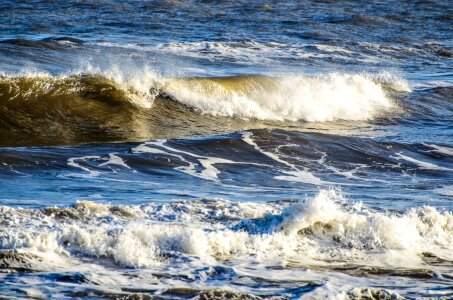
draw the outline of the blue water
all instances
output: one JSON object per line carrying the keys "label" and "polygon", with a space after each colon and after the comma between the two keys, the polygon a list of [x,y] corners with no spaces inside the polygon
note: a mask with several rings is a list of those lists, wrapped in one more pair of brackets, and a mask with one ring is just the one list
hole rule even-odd
{"label": "blue water", "polygon": [[447,1],[378,1],[266,1],[64,1],[1,1],[0,9],[0,298],[173,299],[451,299],[453,295],[453,62],[453,5]]}

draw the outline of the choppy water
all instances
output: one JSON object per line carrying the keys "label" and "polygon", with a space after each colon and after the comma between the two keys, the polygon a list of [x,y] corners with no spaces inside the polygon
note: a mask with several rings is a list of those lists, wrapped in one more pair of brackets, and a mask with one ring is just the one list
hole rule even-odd
{"label": "choppy water", "polygon": [[453,5],[448,1],[381,1],[375,4],[362,1],[64,1],[1,1],[0,5],[0,298],[166,299],[453,299]]}

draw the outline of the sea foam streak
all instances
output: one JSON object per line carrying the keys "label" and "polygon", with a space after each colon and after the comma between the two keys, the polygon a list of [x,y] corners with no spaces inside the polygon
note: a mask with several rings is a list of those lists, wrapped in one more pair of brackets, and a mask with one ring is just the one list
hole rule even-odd
{"label": "sea foam streak", "polygon": [[239,203],[220,200],[207,200],[165,203],[153,203],[141,206],[116,206],[97,204],[90,202],[79,202],[75,207],[47,208],[41,211],[34,211],[2,207],[0,211],[2,224],[0,231],[0,248],[29,250],[43,257],[48,253],[70,256],[82,254],[89,257],[107,257],[122,266],[145,268],[165,264],[171,259],[196,257],[208,264],[213,261],[250,259],[264,262],[268,259],[289,260],[301,265],[316,265],[320,266],[350,264],[388,268],[435,268],[424,263],[423,256],[427,254],[449,262],[453,260],[451,250],[453,246],[453,216],[451,212],[441,212],[431,207],[412,209],[404,213],[370,211],[359,204],[348,204],[340,192],[335,190],[322,190],[315,197],[293,204],[286,202],[258,203]]}

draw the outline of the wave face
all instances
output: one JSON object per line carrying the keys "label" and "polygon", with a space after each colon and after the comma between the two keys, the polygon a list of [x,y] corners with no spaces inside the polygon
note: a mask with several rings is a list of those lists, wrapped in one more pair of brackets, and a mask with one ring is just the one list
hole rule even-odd
{"label": "wave face", "polygon": [[241,119],[240,125],[234,129],[243,129],[244,123],[254,127],[253,122],[328,122],[338,120],[365,121],[396,111],[397,105],[390,95],[393,90],[408,90],[407,84],[400,80],[389,81],[383,77],[375,78],[365,75],[347,75],[335,74],[313,77],[280,77],[246,76],[215,78],[159,78],[151,72],[143,72],[131,78],[116,74],[94,75],[77,75],[56,77],[43,74],[14,77],[4,76],[0,78],[0,122],[4,144],[20,135],[38,137],[60,136],[59,142],[84,141],[90,140],[90,136],[102,135],[101,140],[110,139],[122,140],[148,138],[163,131],[153,129],[159,126],[163,128],[170,119],[194,127],[201,125],[189,121],[199,114],[204,115],[203,120],[210,120],[228,117]]}

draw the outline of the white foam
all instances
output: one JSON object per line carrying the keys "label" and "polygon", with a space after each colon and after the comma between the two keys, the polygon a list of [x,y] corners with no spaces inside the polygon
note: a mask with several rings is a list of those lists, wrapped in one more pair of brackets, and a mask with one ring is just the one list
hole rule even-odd
{"label": "white foam", "polygon": [[69,158],[66,165],[81,169],[82,170],[89,173],[90,176],[97,176],[101,173],[100,172],[93,170],[90,169],[81,165],[76,161],[81,161],[91,159],[101,159],[101,157],[99,156],[86,156],[82,157],[79,157]]}
{"label": "white foam", "polygon": [[[386,91],[384,85],[390,89],[409,92],[410,89],[406,81],[393,74],[384,72],[376,74],[348,74],[334,73],[315,76],[292,75],[276,77],[252,76],[213,78],[174,78],[161,76],[152,67],[145,65],[138,66],[132,62],[122,63],[114,60],[104,65],[91,62],[83,62],[79,69],[55,76],[35,71],[16,74],[14,76],[37,77],[46,79],[39,83],[43,86],[33,87],[43,90],[48,90],[55,80],[60,80],[76,75],[98,75],[109,80],[120,90],[124,92],[124,96],[131,104],[144,109],[151,109],[157,94],[164,94],[205,114],[263,120],[322,122],[338,120],[369,120],[398,108]],[[75,94],[81,88],[75,83],[71,88]]]}
{"label": "white foam", "polygon": [[[97,164],[97,167],[101,167],[111,165],[117,165],[128,169],[132,169],[124,161],[123,159],[114,153],[109,153],[108,158],[99,156],[88,156],[68,158],[67,165],[80,169],[88,173],[89,174],[71,174],[71,176],[86,176],[93,177],[98,176],[102,173],[85,166],[81,165],[81,161],[89,161],[91,160],[95,162],[100,161],[105,161]],[[116,172],[113,168],[111,172]]]}
{"label": "white foam", "polygon": [[119,89],[123,90],[130,103],[142,108],[148,109],[152,107],[156,94],[152,87],[159,86],[160,77],[152,67],[145,65],[139,66],[129,62],[119,62],[114,60],[105,65],[99,65],[88,62],[83,63],[78,70],[73,71],[65,76],[81,74],[79,75],[87,74],[100,75],[110,80],[116,84]]}
{"label": "white foam", "polygon": [[278,171],[286,175],[275,176],[274,178],[280,180],[290,181],[318,185],[327,184],[323,180],[319,179],[307,170],[302,170],[290,163],[282,159],[277,155],[269,151],[265,151],[258,146],[252,138],[252,132],[243,132],[243,141],[252,146],[259,152],[270,158],[275,161],[290,168],[290,170],[280,169]]}
{"label": "white foam", "polygon": [[208,157],[203,159],[199,159],[200,164],[205,168],[200,174],[201,177],[206,178],[212,178],[210,179],[218,178],[218,174],[222,173],[219,170],[213,166],[216,164],[236,164],[236,162],[229,160],[221,158],[213,157]]}
{"label": "white foam", "polygon": [[161,91],[184,104],[193,107],[204,113],[216,116],[225,116],[245,118],[253,118],[265,120],[283,120],[317,122],[322,122],[338,120],[368,120],[396,108],[394,101],[389,97],[382,86],[369,75],[349,75],[336,73],[323,76],[311,77],[296,76],[275,78],[255,77],[245,77],[237,79],[212,80],[208,79],[198,80],[166,80]]}
{"label": "white foam", "polygon": [[78,214],[82,214],[84,221],[42,216],[8,208],[1,208],[0,213],[4,225],[0,233],[1,248],[26,248],[38,251],[70,255],[72,251],[95,257],[110,257],[120,265],[136,267],[149,267],[170,263],[164,256],[171,254],[180,257],[195,257],[207,263],[218,260],[228,259],[233,262],[252,258],[264,262],[270,259],[297,261],[301,265],[311,264],[328,265],[334,262],[393,268],[415,268],[426,267],[421,258],[421,253],[428,252],[447,260],[452,260],[453,234],[453,214],[449,212],[440,212],[432,207],[412,209],[404,213],[378,212],[367,209],[360,204],[349,204],[338,190],[321,190],[317,196],[295,204],[279,203],[239,203],[220,201],[197,202],[181,202],[177,204],[151,204],[140,207],[116,207],[82,203],[77,206]]}
{"label": "white foam", "polygon": [[421,168],[423,169],[440,170],[452,171],[453,169],[446,168],[438,166],[434,164],[419,160],[416,159],[400,153],[398,153],[396,158],[398,159],[402,159],[415,164]]}
{"label": "white foam", "polygon": [[285,59],[295,59],[302,60],[327,58],[347,61],[350,60],[372,63],[376,62],[376,57],[355,53],[342,47],[323,44],[293,43],[283,43],[275,42],[263,43],[256,41],[230,42],[218,42],[204,41],[202,42],[174,42],[145,47],[133,45],[127,45],[126,47],[140,50],[157,51],[167,54],[171,53],[175,55],[196,58],[207,59],[213,61],[219,60],[223,61],[226,60],[249,64],[259,65],[264,63],[268,64],[274,62],[278,62]]}
{"label": "white foam", "polygon": [[297,182],[310,184],[315,185],[322,185],[327,183],[315,176],[311,173],[309,171],[303,170],[298,170],[296,171],[280,171],[283,173],[288,174],[286,175],[275,176],[274,178],[280,180]]}
{"label": "white foam", "polygon": [[132,149],[133,153],[142,153],[161,154],[176,157],[189,166],[181,166],[175,167],[175,169],[196,177],[208,180],[217,180],[221,171],[214,166],[217,164],[242,164],[246,165],[248,164],[255,165],[255,163],[239,162],[217,157],[202,156],[187,151],[183,151],[169,146],[166,144],[166,140],[157,140],[159,141],[147,142]]}
{"label": "white foam", "polygon": [[112,165],[117,165],[130,169],[130,166],[127,165],[122,158],[117,155],[115,154],[117,153],[109,153],[109,159],[105,162],[100,164],[99,166]]}
{"label": "white foam", "polygon": [[445,154],[451,156],[453,156],[453,148],[448,147],[444,146],[441,146],[433,144],[423,144],[432,148],[434,148],[434,151]]}

